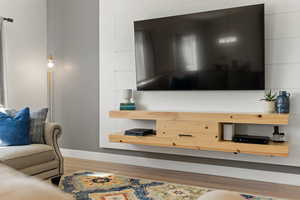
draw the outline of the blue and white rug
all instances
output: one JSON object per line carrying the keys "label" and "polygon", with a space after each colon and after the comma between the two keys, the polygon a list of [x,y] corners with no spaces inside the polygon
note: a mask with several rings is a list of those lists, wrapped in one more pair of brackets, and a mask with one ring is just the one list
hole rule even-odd
{"label": "blue and white rug", "polygon": [[[60,184],[60,188],[65,192],[73,194],[76,200],[196,200],[204,194],[215,190],[200,187],[176,184],[158,181],[116,175],[108,173],[92,172],[76,172],[76,173],[62,177]],[[247,200],[280,200],[267,197],[260,197],[252,195],[240,194],[241,198]]]}

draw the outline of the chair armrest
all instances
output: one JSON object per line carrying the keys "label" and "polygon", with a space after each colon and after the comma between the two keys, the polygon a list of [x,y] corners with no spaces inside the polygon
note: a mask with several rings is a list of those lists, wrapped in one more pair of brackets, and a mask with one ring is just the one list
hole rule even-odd
{"label": "chair armrest", "polygon": [[49,122],[45,124],[44,136],[46,144],[53,147],[54,150],[56,155],[56,159],[59,161],[60,165],[59,167],[60,175],[62,175],[64,170],[63,163],[63,157],[60,151],[58,143],[58,139],[62,134],[62,129],[60,125],[56,123],[49,123]]}
{"label": "chair armrest", "polygon": [[55,147],[57,145],[58,148],[58,142],[57,144],[58,139],[62,134],[62,130],[60,125],[56,123],[46,123],[45,126],[44,136],[46,144]]}

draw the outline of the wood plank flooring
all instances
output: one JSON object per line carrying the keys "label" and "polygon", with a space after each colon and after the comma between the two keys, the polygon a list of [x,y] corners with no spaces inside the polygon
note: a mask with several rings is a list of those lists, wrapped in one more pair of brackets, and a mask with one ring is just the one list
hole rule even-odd
{"label": "wood plank flooring", "polygon": [[149,168],[130,165],[118,164],[86,160],[71,158],[65,158],[65,174],[69,174],[78,171],[84,170],[100,172],[106,172],[133,177],[150,179],[163,181],[181,184],[184,184],[210,188],[227,190],[253,194],[266,196],[270,196],[287,199],[298,200],[300,199],[300,187],[296,186],[277,184],[239,179],[217,176],[207,175],[195,173],[184,172],[160,169]]}

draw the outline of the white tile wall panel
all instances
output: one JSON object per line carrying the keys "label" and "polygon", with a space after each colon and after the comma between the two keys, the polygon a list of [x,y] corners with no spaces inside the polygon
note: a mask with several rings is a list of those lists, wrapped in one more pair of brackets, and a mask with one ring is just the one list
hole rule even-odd
{"label": "white tile wall panel", "polygon": [[300,65],[298,64],[278,64],[274,65],[270,65],[266,67],[266,82],[267,80],[266,86],[269,88],[285,88],[300,89],[300,80],[299,76],[300,72]]}
{"label": "white tile wall panel", "polygon": [[265,0],[265,2],[269,8],[269,11],[272,13],[284,13],[291,12],[300,11],[300,1],[298,0]]}
{"label": "white tile wall panel", "polygon": [[276,39],[277,38],[296,37],[300,37],[300,28],[299,23],[300,15],[300,11],[296,11],[298,12],[284,13],[275,14],[271,15],[271,20],[270,18],[271,24],[271,28],[272,38]]}
{"label": "white tile wall panel", "polygon": [[116,52],[115,55],[115,65],[114,70],[117,71],[134,71],[135,69],[135,56],[133,51],[125,51],[121,52]]}
{"label": "white tile wall panel", "polygon": [[265,38],[267,39],[271,39],[272,35],[271,34],[272,30],[271,32],[271,21],[272,15],[265,15]]}
{"label": "white tile wall panel", "polygon": [[267,65],[272,63],[271,53],[272,45],[273,40],[267,39],[265,41],[265,64]]}
{"label": "white tile wall panel", "polygon": [[127,89],[135,88],[136,82],[135,72],[131,71],[120,71],[122,72],[117,71],[113,74],[115,74],[115,89],[120,89],[118,90]]}
{"label": "white tile wall panel", "polygon": [[300,63],[300,37],[298,38],[289,38],[275,39],[271,41],[271,63],[273,64],[292,63]]}
{"label": "white tile wall panel", "polygon": [[[300,66],[300,46],[299,27],[297,23],[300,10],[300,0],[180,0],[102,0],[100,4],[100,70],[100,85],[104,85],[100,89],[100,147],[133,150],[155,152],[226,159],[278,164],[294,166],[300,166],[300,133],[300,86],[298,77]],[[253,155],[235,155],[228,153],[199,151],[180,149],[152,147],[121,144],[113,144],[108,142],[108,134],[122,129],[137,127],[152,127],[154,122],[144,122],[133,120],[119,120],[109,119],[107,112],[111,109],[116,109],[120,100],[120,93],[121,89],[135,86],[134,48],[133,21],[137,20],[189,13],[254,4],[265,3],[266,7],[266,82],[268,88],[279,88],[291,91],[292,95],[291,102],[292,113],[290,126],[283,127],[291,142],[291,155],[287,158],[257,156]],[[195,91],[193,92],[140,92],[136,94],[139,107],[143,109],[172,111],[235,112],[261,112],[264,108],[259,100],[263,95],[263,91]],[[269,135],[272,131],[272,127],[251,126],[245,129],[263,135]]]}

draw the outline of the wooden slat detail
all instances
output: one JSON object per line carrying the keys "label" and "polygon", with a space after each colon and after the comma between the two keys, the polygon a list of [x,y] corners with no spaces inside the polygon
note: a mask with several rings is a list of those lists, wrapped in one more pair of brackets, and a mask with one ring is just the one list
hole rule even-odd
{"label": "wooden slat detail", "polygon": [[165,147],[171,147],[191,149],[201,150],[216,151],[228,152],[239,153],[251,154],[272,156],[276,156],[287,157],[289,153],[288,147],[288,143],[271,143],[267,145],[238,143],[223,141],[218,141],[214,142],[203,140],[196,140],[193,138],[180,138],[182,139],[164,137],[152,136],[139,137],[137,136],[126,136],[120,133],[121,134],[113,134],[109,136],[110,142],[119,143],[125,143],[132,144],[145,145]]}
{"label": "wooden slat detail", "polygon": [[289,114],[274,114],[258,113],[254,114],[248,113],[210,113],[176,112],[166,112],[144,111],[112,111],[108,114],[113,118],[135,119],[146,120],[168,120],[173,121],[177,120],[182,121],[212,121],[222,123],[234,123],[257,124],[281,125],[288,125]]}

